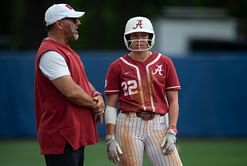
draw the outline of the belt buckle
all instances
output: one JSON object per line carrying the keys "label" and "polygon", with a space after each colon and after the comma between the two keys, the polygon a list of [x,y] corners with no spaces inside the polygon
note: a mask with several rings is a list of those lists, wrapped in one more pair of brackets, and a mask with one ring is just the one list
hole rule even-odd
{"label": "belt buckle", "polygon": [[143,111],[141,112],[136,112],[136,116],[141,118],[146,121],[153,119],[155,117],[155,113],[151,112],[144,111],[146,112]]}

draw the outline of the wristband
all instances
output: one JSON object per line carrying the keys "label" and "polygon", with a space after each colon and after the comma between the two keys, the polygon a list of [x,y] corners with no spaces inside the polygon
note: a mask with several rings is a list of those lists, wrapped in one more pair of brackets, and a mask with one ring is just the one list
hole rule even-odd
{"label": "wristband", "polygon": [[115,136],[113,135],[106,135],[106,141],[108,141],[112,139],[115,139]]}
{"label": "wristband", "polygon": [[106,124],[114,124],[115,125],[116,124],[117,114],[117,108],[107,105],[105,111],[105,120]]}
{"label": "wristband", "polygon": [[167,128],[170,129],[176,133],[177,135],[177,130],[176,126],[172,125]]}

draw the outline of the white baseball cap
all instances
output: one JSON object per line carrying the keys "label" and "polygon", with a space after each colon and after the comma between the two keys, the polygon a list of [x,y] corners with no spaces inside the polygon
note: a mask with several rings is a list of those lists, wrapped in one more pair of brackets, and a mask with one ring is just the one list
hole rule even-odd
{"label": "white baseball cap", "polygon": [[68,4],[54,4],[48,8],[45,13],[45,18],[46,26],[48,26],[54,23],[59,20],[63,19],[64,18],[79,18],[81,17],[86,13],[81,11],[76,11]]}

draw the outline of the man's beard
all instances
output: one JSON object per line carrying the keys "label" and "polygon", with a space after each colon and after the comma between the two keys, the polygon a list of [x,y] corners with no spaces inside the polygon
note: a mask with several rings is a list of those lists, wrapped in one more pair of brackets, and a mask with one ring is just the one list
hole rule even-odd
{"label": "man's beard", "polygon": [[79,39],[79,34],[78,33],[74,33],[73,37],[75,41]]}

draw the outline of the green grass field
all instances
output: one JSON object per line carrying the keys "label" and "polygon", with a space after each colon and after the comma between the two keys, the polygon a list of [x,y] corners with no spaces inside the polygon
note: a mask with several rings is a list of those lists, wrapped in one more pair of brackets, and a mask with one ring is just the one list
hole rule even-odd
{"label": "green grass field", "polygon": [[[178,149],[181,156],[183,162],[185,166],[247,166],[247,140],[218,139],[216,140],[208,139],[210,140],[185,139],[181,139],[178,143]],[[43,157],[39,153],[39,146],[35,140],[0,140],[0,166],[45,166]],[[91,145],[86,148],[86,155],[85,166],[113,166],[113,164],[107,159],[105,151],[105,146],[103,141],[101,141],[96,145]],[[150,162],[149,162],[145,156],[144,166],[151,166]]]}

